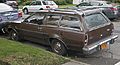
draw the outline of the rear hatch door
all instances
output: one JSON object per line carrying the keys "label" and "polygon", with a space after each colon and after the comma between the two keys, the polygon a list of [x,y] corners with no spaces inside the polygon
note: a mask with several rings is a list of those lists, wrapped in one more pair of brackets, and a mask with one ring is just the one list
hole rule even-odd
{"label": "rear hatch door", "polygon": [[99,13],[96,13],[92,14],[85,16],[86,24],[89,30],[87,33],[88,35],[88,44],[90,44],[98,41],[102,39],[111,35],[113,29],[113,25],[103,14]]}

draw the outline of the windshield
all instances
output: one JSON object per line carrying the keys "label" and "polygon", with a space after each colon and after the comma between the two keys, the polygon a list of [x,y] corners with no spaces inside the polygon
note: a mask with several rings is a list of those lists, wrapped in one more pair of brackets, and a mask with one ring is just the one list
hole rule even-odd
{"label": "windshield", "polygon": [[85,16],[85,20],[87,24],[88,28],[96,27],[97,26],[102,25],[106,23],[107,23],[107,22],[103,15],[99,13],[95,13],[97,14],[93,14]]}

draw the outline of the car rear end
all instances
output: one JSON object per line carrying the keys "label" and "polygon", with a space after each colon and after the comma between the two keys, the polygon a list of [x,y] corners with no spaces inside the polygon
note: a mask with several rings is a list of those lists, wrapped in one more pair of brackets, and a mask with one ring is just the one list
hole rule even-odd
{"label": "car rear end", "polygon": [[120,5],[115,5],[114,8],[116,8],[118,11],[117,15],[119,18],[120,14]]}
{"label": "car rear end", "polygon": [[51,9],[59,8],[58,7],[58,5],[53,1],[45,1],[47,5],[49,5]]}
{"label": "car rear end", "polygon": [[18,11],[19,10],[15,10],[11,7],[3,3],[0,3],[0,5],[1,7],[5,7],[6,8],[0,8],[0,31],[1,29],[3,33],[4,31],[3,32],[4,27],[8,24],[7,23],[11,22],[15,20],[18,20],[21,16],[20,12],[19,14]]}
{"label": "car rear end", "polygon": [[49,4],[45,1],[41,1],[41,2],[43,9],[50,9],[50,5],[47,5]]}
{"label": "car rear end", "polygon": [[87,28],[86,33],[86,43],[84,47],[83,48],[83,52],[86,54],[91,54],[99,50],[105,49],[109,49],[109,45],[114,43],[115,39],[119,36],[117,35],[113,35],[113,31],[114,29],[113,25],[110,21],[105,15],[100,12],[93,10],[94,11],[91,10],[89,11],[84,12],[86,13],[84,19],[85,19],[85,23]]}
{"label": "car rear end", "polygon": [[117,16],[117,10],[116,9],[112,9],[112,7],[100,7],[101,10],[102,8],[102,12],[110,19],[115,19]]}

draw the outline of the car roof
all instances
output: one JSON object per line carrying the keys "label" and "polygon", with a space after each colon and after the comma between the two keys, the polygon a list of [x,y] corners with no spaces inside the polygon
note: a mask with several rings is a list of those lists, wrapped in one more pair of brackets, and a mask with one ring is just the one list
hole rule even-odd
{"label": "car roof", "polygon": [[2,3],[0,3],[0,12],[12,11],[14,9],[12,7],[6,4]]}

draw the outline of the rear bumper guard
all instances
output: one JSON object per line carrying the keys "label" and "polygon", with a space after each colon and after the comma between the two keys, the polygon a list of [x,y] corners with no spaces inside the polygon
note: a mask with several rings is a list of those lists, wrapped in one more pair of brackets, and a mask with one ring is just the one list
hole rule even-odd
{"label": "rear bumper guard", "polygon": [[[108,37],[103,39],[91,44],[84,47],[83,48],[83,53],[86,54],[91,54],[95,52],[96,50],[97,52],[97,48],[104,43],[110,42],[110,44],[113,44],[115,39],[119,38],[118,37],[118,35],[112,35]],[[111,43],[111,41],[112,41],[112,42]]]}

